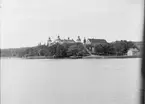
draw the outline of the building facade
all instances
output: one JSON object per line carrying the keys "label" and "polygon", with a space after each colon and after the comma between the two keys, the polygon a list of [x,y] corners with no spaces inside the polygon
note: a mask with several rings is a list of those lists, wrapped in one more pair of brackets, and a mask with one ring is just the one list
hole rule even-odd
{"label": "building facade", "polygon": [[76,42],[81,43],[81,39],[79,35],[76,41]]}
{"label": "building facade", "polygon": [[97,44],[103,44],[108,42],[104,39],[87,39],[86,44],[93,45],[93,46]]}
{"label": "building facade", "polygon": [[136,48],[131,48],[127,51],[127,55],[130,56],[134,56],[139,55],[139,50]]}

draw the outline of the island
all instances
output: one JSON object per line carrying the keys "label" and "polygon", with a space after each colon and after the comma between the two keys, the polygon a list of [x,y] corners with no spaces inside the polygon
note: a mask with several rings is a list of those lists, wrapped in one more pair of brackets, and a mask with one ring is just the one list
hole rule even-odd
{"label": "island", "polygon": [[78,39],[75,41],[72,39],[60,39],[59,35],[56,40],[52,41],[50,37],[48,38],[47,43],[48,44],[42,44],[40,43],[36,46],[30,47],[12,48],[6,49],[2,49],[0,50],[1,56],[2,57],[12,58],[13,57],[31,59],[81,59],[95,59],[114,58],[141,58],[142,54],[142,50],[143,44],[140,42],[136,42],[123,40],[111,42],[108,42],[104,39],[96,39],[90,38],[86,40],[84,37],[83,43],[78,35]]}

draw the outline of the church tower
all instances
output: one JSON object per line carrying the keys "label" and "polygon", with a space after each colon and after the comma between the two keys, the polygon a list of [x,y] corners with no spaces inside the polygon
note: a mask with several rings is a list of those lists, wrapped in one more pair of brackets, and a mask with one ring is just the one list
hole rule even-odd
{"label": "church tower", "polygon": [[70,40],[69,36],[68,39],[69,40]]}
{"label": "church tower", "polygon": [[50,46],[52,42],[51,38],[49,37],[47,41],[47,46]]}
{"label": "church tower", "polygon": [[77,42],[81,42],[80,36],[77,37],[79,38],[75,41]]}
{"label": "church tower", "polygon": [[58,35],[57,39],[60,40],[60,36]]}
{"label": "church tower", "polygon": [[84,38],[83,43],[86,44],[86,40],[84,36]]}

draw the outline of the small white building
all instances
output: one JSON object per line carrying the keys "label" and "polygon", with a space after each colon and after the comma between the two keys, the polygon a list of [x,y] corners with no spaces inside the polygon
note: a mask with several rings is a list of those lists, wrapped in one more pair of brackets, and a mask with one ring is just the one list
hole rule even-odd
{"label": "small white building", "polygon": [[127,55],[130,56],[138,55],[139,54],[139,50],[136,48],[131,48],[127,51]]}

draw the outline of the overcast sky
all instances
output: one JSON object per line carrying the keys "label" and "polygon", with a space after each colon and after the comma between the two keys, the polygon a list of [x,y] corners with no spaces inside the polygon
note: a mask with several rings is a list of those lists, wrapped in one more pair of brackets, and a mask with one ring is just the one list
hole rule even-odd
{"label": "overcast sky", "polygon": [[31,46],[37,45],[40,42],[45,42],[49,36],[53,39],[57,38],[57,34],[59,34],[61,38],[65,38],[69,37],[76,40],[78,34],[82,38],[87,37],[85,38],[90,38],[90,37],[102,39],[103,38],[108,41],[123,40],[129,40],[140,41],[142,37],[143,15],[143,0],[2,0],[2,9],[0,14],[0,18],[2,15],[1,34],[1,48],[7,48]]}

